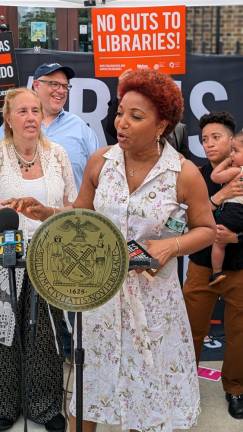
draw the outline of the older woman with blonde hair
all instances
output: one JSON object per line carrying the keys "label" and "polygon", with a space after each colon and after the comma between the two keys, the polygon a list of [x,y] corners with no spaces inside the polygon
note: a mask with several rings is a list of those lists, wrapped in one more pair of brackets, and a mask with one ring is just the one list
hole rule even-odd
{"label": "older woman with blonde hair", "polygon": [[[22,411],[21,386],[25,383],[24,393],[27,399],[27,414],[28,418],[39,424],[44,424],[47,430],[63,432],[65,428],[65,422],[62,413],[63,370],[62,345],[60,341],[62,312],[50,306],[40,298],[39,303],[37,331],[34,348],[31,343],[30,318],[30,300],[32,288],[25,270],[17,269],[17,317],[14,316],[11,306],[7,270],[0,267],[0,316],[1,328],[0,351],[0,431],[10,429]],[[4,128],[5,135],[0,144],[0,201],[14,197],[33,196],[43,204],[55,207],[67,205],[76,197],[76,190],[70,163],[64,150],[58,145],[49,141],[41,134],[42,110],[41,103],[36,93],[29,89],[21,88],[8,90],[3,108]],[[34,221],[20,214],[19,228],[23,231],[24,239],[26,243],[32,236],[40,221]],[[15,329],[16,321],[20,327],[22,339],[23,352],[21,368],[21,355]],[[24,378],[21,382],[21,369],[24,374]]]}

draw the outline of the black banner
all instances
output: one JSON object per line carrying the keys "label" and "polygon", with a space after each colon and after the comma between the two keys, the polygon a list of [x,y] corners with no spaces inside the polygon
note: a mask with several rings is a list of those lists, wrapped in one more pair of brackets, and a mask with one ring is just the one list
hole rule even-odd
{"label": "black banner", "polygon": [[18,87],[19,83],[18,76],[17,64],[16,64],[14,48],[13,43],[12,32],[2,32],[0,35],[0,111],[3,105],[5,95],[7,90],[12,87]]}
{"label": "black banner", "polygon": [[[199,135],[198,119],[207,112],[224,110],[229,111],[233,114],[237,122],[238,129],[243,128],[243,118],[241,111],[243,96],[243,56],[187,55],[187,74],[173,77],[181,88],[185,102],[185,113],[184,120],[187,125],[189,138],[189,144],[192,160],[201,165],[204,154]],[[107,113],[108,103],[111,98],[115,97],[117,78],[94,78],[94,63],[92,53],[53,51],[41,49],[40,53],[35,53],[33,49],[17,49],[16,54],[19,71],[20,85],[30,86],[33,72],[37,66],[44,62],[49,63],[57,62],[73,67],[77,77],[72,80],[72,88],[69,99],[69,104],[66,108],[83,118],[96,132],[102,143],[113,143],[112,138],[105,132],[105,124]]]}

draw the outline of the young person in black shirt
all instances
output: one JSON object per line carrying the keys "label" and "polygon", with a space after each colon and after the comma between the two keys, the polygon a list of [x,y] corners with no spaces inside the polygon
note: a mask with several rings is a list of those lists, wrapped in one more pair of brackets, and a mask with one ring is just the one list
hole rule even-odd
{"label": "young person in black shirt", "polygon": [[[213,287],[209,287],[209,278],[212,272],[211,257],[211,246],[190,256],[187,278],[184,287],[184,295],[192,331],[197,362],[199,361],[203,340],[208,333],[210,321],[215,304],[219,296],[224,298],[225,304],[225,317],[224,321],[226,341],[224,360],[222,370],[222,380],[223,386],[229,406],[229,414],[235,418],[243,419],[243,248],[242,235],[230,230],[222,225],[217,225],[217,232],[216,241],[220,243],[227,243],[223,268],[226,278]],[[228,112],[205,114],[200,120],[200,127],[202,131],[202,141],[208,161],[200,170],[207,184],[209,197],[214,214],[225,200],[242,194],[242,183],[239,178],[234,180],[223,186],[213,183],[211,179],[212,170],[230,154],[232,141],[235,130],[235,123],[233,118]],[[243,231],[243,220],[242,222],[242,233]]]}

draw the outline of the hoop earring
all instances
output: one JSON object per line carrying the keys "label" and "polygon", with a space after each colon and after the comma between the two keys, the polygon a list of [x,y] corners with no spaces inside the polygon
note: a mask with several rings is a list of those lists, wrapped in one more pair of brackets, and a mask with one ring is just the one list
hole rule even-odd
{"label": "hoop earring", "polygon": [[156,142],[158,154],[160,157],[161,153],[160,138],[160,135],[158,135],[156,139]]}

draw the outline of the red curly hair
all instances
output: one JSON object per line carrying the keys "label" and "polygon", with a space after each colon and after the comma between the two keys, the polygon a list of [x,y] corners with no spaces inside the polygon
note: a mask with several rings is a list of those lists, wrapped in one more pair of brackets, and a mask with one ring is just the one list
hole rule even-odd
{"label": "red curly hair", "polygon": [[148,69],[137,69],[139,70],[132,71],[126,74],[120,81],[118,85],[118,92],[120,99],[129,91],[135,91],[149,98],[156,108],[159,116],[159,120],[167,120],[169,123],[163,134],[166,135],[170,133],[181,119],[184,107],[183,98],[180,90],[176,83],[170,76]]}

